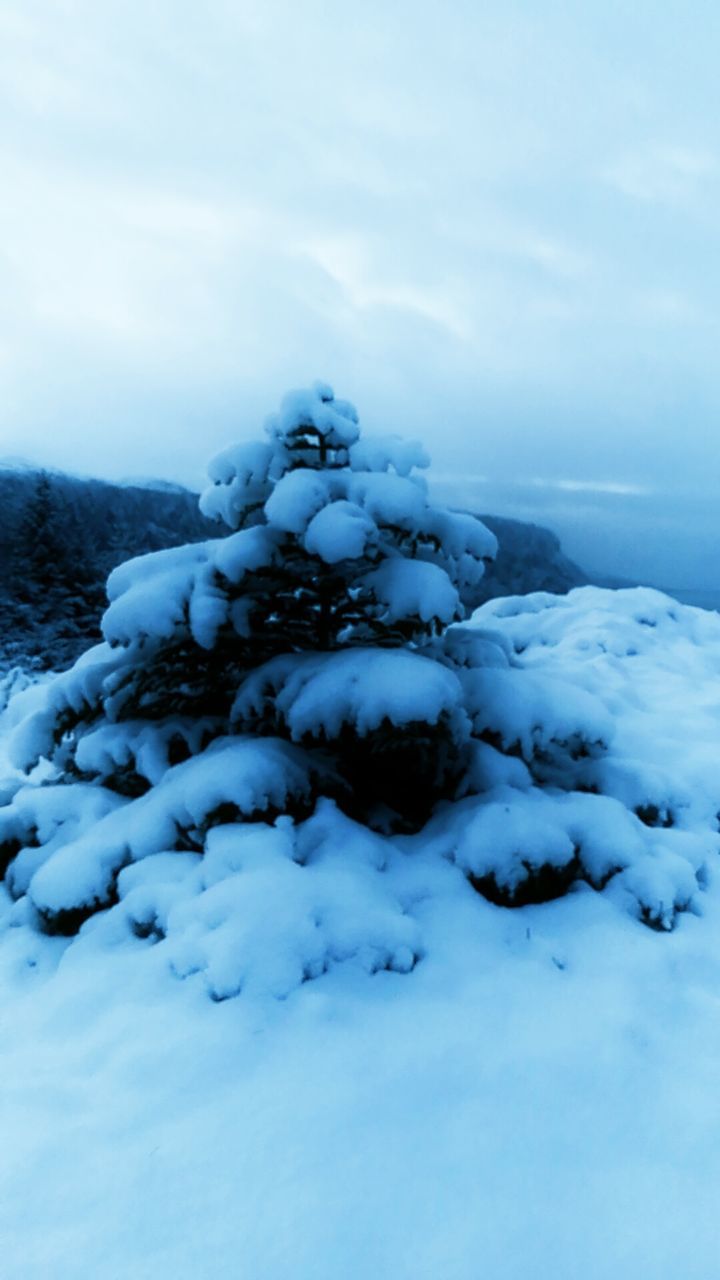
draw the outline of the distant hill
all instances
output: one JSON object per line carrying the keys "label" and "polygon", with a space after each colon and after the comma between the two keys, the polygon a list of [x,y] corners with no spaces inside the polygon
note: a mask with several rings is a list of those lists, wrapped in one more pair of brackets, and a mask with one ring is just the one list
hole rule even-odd
{"label": "distant hill", "polygon": [[179,486],[157,480],[117,484],[91,479],[84,479],[58,472],[41,472],[26,465],[17,470],[5,464],[0,467],[0,553],[4,555],[36,490],[39,476],[47,474],[53,494],[65,510],[71,512],[81,521],[97,547],[102,549],[108,538],[108,518],[113,517],[129,550],[149,550],[203,537],[216,527],[202,517],[199,511],[197,495]]}
{"label": "distant hill", "polygon": [[152,480],[147,485],[110,483],[53,472],[42,472],[25,465],[14,466],[7,463],[0,465],[0,668],[15,665],[61,668],[71,663],[83,649],[100,638],[99,619],[105,602],[104,583],[110,571],[122,561],[139,554],[216,535],[218,528],[200,515],[196,494]]}
{"label": "distant hill", "polygon": [[[0,670],[15,665],[59,669],[70,664],[86,647],[100,638],[99,621],[105,603],[104,584],[111,569],[126,559],[149,551],[218,536],[219,528],[200,515],[197,494],[159,480],[117,484],[52,472],[41,472],[25,464],[16,465],[0,463]],[[564,595],[571,588],[593,582],[598,585],[634,585],[589,574],[564,555],[558,536],[542,526],[493,515],[481,515],[499,540],[499,553],[476,592],[475,607],[493,597],[541,590]],[[685,592],[685,601],[715,608],[719,600],[703,601]]]}
{"label": "distant hill", "polygon": [[540,591],[563,594],[577,586],[589,584],[592,579],[563,553],[560,541],[556,534],[544,527],[514,519],[484,514],[480,518],[496,535],[499,545],[499,552],[493,565],[488,568],[477,592],[476,607],[494,597]]}

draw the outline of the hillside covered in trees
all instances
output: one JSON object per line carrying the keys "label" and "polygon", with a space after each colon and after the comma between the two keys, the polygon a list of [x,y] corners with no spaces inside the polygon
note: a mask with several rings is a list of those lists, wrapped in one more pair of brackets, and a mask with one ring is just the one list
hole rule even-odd
{"label": "hillside covered in trees", "polygon": [[[196,494],[179,486],[114,484],[60,473],[0,465],[0,669],[16,665],[43,670],[66,668],[90,644],[100,639],[100,617],[106,604],[105,585],[109,573],[121,562],[137,555],[200,540],[219,530],[199,512]],[[474,608],[495,597],[541,590],[562,593],[589,581],[587,574],[564,555],[555,533],[536,525],[497,516],[480,516],[499,540],[499,554],[471,596]]]}
{"label": "hillside covered in trees", "polygon": [[48,669],[66,667],[90,644],[100,638],[99,621],[105,602],[105,581],[117,564],[133,556],[206,537],[211,526],[198,511],[196,495],[169,485],[156,488],[113,484],[25,467],[0,466],[0,667],[19,665]]}

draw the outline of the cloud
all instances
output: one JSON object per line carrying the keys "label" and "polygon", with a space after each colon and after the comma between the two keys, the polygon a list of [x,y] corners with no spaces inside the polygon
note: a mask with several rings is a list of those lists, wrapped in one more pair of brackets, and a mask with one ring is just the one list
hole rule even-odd
{"label": "cloud", "polygon": [[626,153],[600,171],[603,180],[626,196],[644,203],[690,208],[708,186],[718,175],[717,157],[708,150],[689,146],[665,145],[655,144],[642,150]]}
{"label": "cloud", "polygon": [[[237,436],[251,436],[286,387],[321,376],[356,401],[367,427],[423,435],[441,473],[499,479],[534,475],[589,500],[600,491],[630,503],[639,488],[709,477],[708,456],[720,407],[715,310],[720,281],[720,226],[715,215],[720,149],[710,11],[693,27],[679,3],[620,11],[601,2],[544,8],[462,0],[443,9],[428,0],[332,7],[319,0],[218,0],[210,6],[133,0],[7,0],[0,8],[0,450],[102,475],[157,472],[195,482],[209,453]],[[527,503],[541,503],[545,489],[525,484]],[[668,58],[682,36],[683,59]]]}
{"label": "cloud", "polygon": [[533,477],[526,481],[518,480],[518,484],[527,484],[535,488],[550,490],[566,493],[609,495],[627,497],[646,497],[657,491],[649,486],[619,481],[605,481],[581,479]]}
{"label": "cloud", "polygon": [[[513,477],[511,486],[514,500],[520,495],[532,505],[533,490],[542,494],[543,500],[554,495],[576,495],[588,498],[642,498],[659,497],[662,491],[654,486],[629,481],[525,476],[519,475]],[[432,482],[450,492],[469,491],[475,488],[488,490],[483,502],[492,501],[492,496],[506,489],[508,483],[500,478],[477,472],[447,471],[433,470],[431,474]]]}
{"label": "cloud", "polygon": [[411,313],[445,329],[461,342],[469,336],[468,320],[462,314],[461,308],[444,289],[424,288],[410,277],[404,280],[385,271],[381,271],[373,263],[370,245],[360,237],[336,235],[320,239],[312,238],[303,247],[309,259],[320,267],[341,289],[351,306],[359,309],[388,308]]}

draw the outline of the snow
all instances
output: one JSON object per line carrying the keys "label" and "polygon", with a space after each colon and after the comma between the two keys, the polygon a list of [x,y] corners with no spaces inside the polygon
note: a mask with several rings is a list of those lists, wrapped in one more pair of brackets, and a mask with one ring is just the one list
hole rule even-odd
{"label": "snow", "polygon": [[14,666],[0,678],[0,804],[5,804],[25,781],[25,775],[18,769],[9,749],[10,737],[21,723],[27,723],[46,700],[46,685],[54,678],[53,673],[29,672]]}
{"label": "snow", "polygon": [[167,640],[187,631],[202,648],[212,650],[219,629],[229,616],[230,610],[226,583],[237,585],[245,575],[272,564],[277,554],[277,535],[267,528],[254,527],[239,531],[229,537],[155,552],[130,560],[112,572],[108,581],[109,606],[103,617],[103,634],[111,645],[128,645],[139,639]]}
{"label": "snow", "polygon": [[271,416],[267,422],[268,434],[286,440],[299,430],[310,426],[332,446],[342,445],[349,446],[357,440],[359,434],[357,410],[350,402],[335,399],[333,389],[327,384],[318,381],[311,388],[289,392],[283,398],[278,414]]}
{"label": "snow", "polygon": [[331,498],[333,478],[324,473],[302,468],[286,473],[275,486],[265,505],[265,514],[269,522],[283,531],[298,534],[304,533],[311,520]]}
{"label": "snow", "polygon": [[251,485],[263,485],[268,477],[273,451],[271,444],[261,441],[255,441],[232,446],[213,458],[208,467],[208,475],[214,484],[227,484],[235,479],[244,486]]}
{"label": "snow", "polygon": [[92,908],[94,904],[112,902],[114,879],[121,868],[129,862],[175,847],[180,833],[190,835],[212,819],[214,812],[227,805],[248,817],[270,810],[283,811],[295,800],[310,799],[313,765],[297,749],[282,740],[235,737],[217,739],[200,755],[168,770],[155,788],[94,825],[45,859],[28,886],[29,898],[47,922],[61,928],[64,915]]}
{"label": "snow", "polygon": [[185,717],[174,716],[158,722],[127,720],[117,723],[102,723],[84,735],[78,742],[75,754],[75,765],[82,774],[106,779],[129,767],[153,786],[160,781],[170,766],[172,749],[180,744],[186,755],[197,755],[213,734],[214,722],[209,718],[192,719]]}
{"label": "snow", "polygon": [[362,507],[377,524],[389,526],[410,533],[418,532],[423,522],[428,505],[426,492],[422,483],[416,478],[411,478],[389,473],[362,472],[352,474],[348,480],[347,489],[348,498]]}
{"label": "snow", "polygon": [[[456,669],[401,651],[340,653],[329,664],[284,660],[241,696],[257,707],[273,687],[298,735],[330,731],[335,697],[357,727],[396,705],[398,717],[458,710],[471,690],[483,715],[475,661],[482,657],[487,700],[489,736],[518,748],[508,756],[490,741],[475,741],[472,767],[484,789],[448,805],[416,836],[385,837],[351,822],[327,799],[311,813],[287,813],[287,792],[303,796],[309,756],[272,739],[220,739],[186,764],[165,767],[171,721],[147,744],[131,721],[99,728],[85,738],[86,764],[100,772],[144,750],[157,787],[102,816],[103,786],[29,781],[1,812],[11,839],[72,837],[60,847],[26,846],[46,862],[31,875],[29,899],[0,890],[0,1051],[2,1055],[0,1201],[3,1280],[174,1276],[176,1280],[438,1279],[634,1280],[638,1276],[708,1280],[717,1270],[717,1064],[720,1059],[720,841],[720,617],[677,605],[654,592],[582,590],[492,603],[437,644],[460,661]],[[17,693],[2,714],[0,730],[40,742],[46,699],[83,709],[83,692],[118,676],[114,652],[102,645],[72,676]],[[533,864],[563,872],[579,861],[585,873],[561,899],[507,909],[477,894],[467,875],[518,891]],[[73,941],[38,933],[31,900],[46,908],[105,890],[109,863],[117,868],[117,904],[87,921]],[[203,829],[214,807],[232,802],[249,818]],[[559,788],[553,771],[563,767],[572,785]],[[177,849],[178,828],[197,843]]]}
{"label": "snow", "polygon": [[377,569],[364,577],[362,584],[383,607],[382,617],[391,622],[416,615],[426,622],[434,621],[445,626],[462,615],[458,593],[445,572],[433,563],[396,558],[387,560]]}
{"label": "snow", "polygon": [[498,545],[496,537],[479,519],[466,513],[433,509],[428,522],[428,532],[434,535],[443,545],[451,556],[462,562],[465,557],[476,557],[480,559],[493,559],[497,553]]}
{"label": "snow", "polygon": [[453,807],[442,809],[420,836],[407,839],[407,848],[413,852],[420,847],[450,860],[471,876],[486,895],[506,905],[535,900],[539,874],[544,897],[561,893],[581,877],[600,890],[605,888],[623,909],[638,915],[661,930],[673,928],[679,912],[691,907],[700,911],[699,885],[720,850],[717,832],[696,833],[650,829],[614,798],[580,792],[561,793],[532,788],[525,777],[508,777],[507,783],[499,781],[479,798],[468,798]]}
{"label": "snow", "polygon": [[466,705],[478,735],[488,733],[499,740],[504,750],[518,749],[526,761],[532,759],[538,751],[547,752],[557,745],[562,745],[571,757],[581,752],[599,754],[607,748],[614,735],[614,720],[599,697],[559,678],[522,669],[499,670],[493,667],[488,670],[481,668],[462,673]]}
{"label": "snow", "polygon": [[345,559],[358,559],[365,554],[369,544],[375,541],[377,536],[376,526],[356,504],[340,500],[329,503],[317,512],[309,523],[304,538],[305,549],[312,554],[317,555],[328,564],[336,564]]}
{"label": "snow", "polygon": [[526,674],[576,687],[579,696],[588,695],[612,717],[614,729],[607,753],[577,763],[577,782],[616,797],[632,808],[657,809],[656,824],[666,815],[680,827],[715,831],[720,802],[715,750],[720,712],[720,615],[681,605],[656,591],[642,588],[612,592],[585,586],[562,597],[539,594],[488,602],[462,630],[494,630],[511,648]]}
{"label": "snow", "polygon": [[387,721],[396,726],[407,726],[417,723],[436,725],[442,717],[458,712],[461,699],[461,686],[453,672],[419,655],[407,651],[361,648],[326,654],[281,655],[251,673],[241,685],[233,707],[232,718],[236,723],[249,724],[265,715],[269,708],[295,742],[307,737],[332,739],[338,736],[344,726],[351,726],[361,738]]}
{"label": "snow", "polygon": [[36,871],[60,849],[92,828],[106,815],[117,812],[124,802],[110,790],[87,784],[79,783],[72,785],[53,785],[22,787],[13,796],[11,803],[0,809],[0,850],[11,851],[12,858],[6,874],[8,888],[15,897],[25,894]]}
{"label": "snow", "polygon": [[430,464],[430,459],[424,447],[418,441],[410,441],[396,435],[375,437],[365,437],[353,444],[349,452],[350,465],[353,470],[364,471],[386,471],[392,468],[399,476],[407,476],[415,469],[426,469]]}
{"label": "snow", "polygon": [[208,518],[223,522],[233,529],[237,529],[246,517],[247,513],[261,508],[270,493],[274,456],[272,445],[265,442],[249,442],[226,449],[209,464],[208,473],[213,484],[201,494],[199,502],[201,512]]}
{"label": "snow", "polygon": [[720,1024],[717,1013],[719,903],[716,887],[704,919],[688,917],[672,936],[643,930],[592,892],[510,914],[470,894],[448,899],[440,887],[423,911],[428,953],[409,975],[339,967],[280,1002],[258,994],[223,1003],[208,1002],[195,979],[180,983],[168,976],[162,950],[129,936],[111,943],[94,932],[69,949],[47,938],[28,956],[23,927],[12,930],[3,951],[3,1090],[0,1096],[3,1268],[5,1280],[173,1276],[178,1280],[234,1280],[239,1275],[288,1280],[333,1277],[477,1280],[479,1259],[492,1280],[568,1280],[647,1275],[705,1280],[715,1272],[718,1240],[714,1198],[720,1167],[715,1120]]}
{"label": "snow", "polygon": [[[420,930],[387,885],[375,873],[374,849],[365,832],[334,811],[328,824],[322,807],[303,829],[303,840],[312,844],[312,857],[301,861],[302,848],[296,848],[291,830],[281,827],[257,832],[227,827],[215,831],[209,843],[211,862],[207,874],[197,869],[204,882],[203,892],[178,897],[160,924],[169,944],[169,965],[179,977],[200,973],[215,1001],[241,994],[287,998],[306,978],[317,978],[336,964],[350,963],[369,974],[382,970],[408,973],[421,955]],[[354,841],[356,854],[338,856],[338,839],[345,851]]]}

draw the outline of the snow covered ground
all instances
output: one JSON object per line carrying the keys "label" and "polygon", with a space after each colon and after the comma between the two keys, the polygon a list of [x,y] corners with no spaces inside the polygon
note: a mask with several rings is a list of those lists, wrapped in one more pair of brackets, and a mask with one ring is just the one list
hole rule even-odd
{"label": "snow covered ground", "polygon": [[[621,892],[580,884],[564,899],[510,910],[481,899],[449,860],[433,865],[431,891],[413,908],[424,949],[414,971],[369,973],[349,962],[277,1000],[257,989],[218,1004],[209,1000],[201,973],[180,982],[168,966],[168,941],[155,945],[113,925],[114,912],[94,916],[75,941],[41,936],[5,900],[0,927],[0,1273],[4,1280],[158,1280],[480,1280],[711,1279],[718,1274],[720,1152],[720,860],[709,853],[702,887],[668,933],[643,926]],[[590,762],[611,792],[654,791],[659,813],[671,808],[678,833],[712,841],[712,806],[720,791],[720,617],[676,605],[653,593],[613,593],[584,588],[565,598],[537,597],[485,606],[477,622],[505,634],[534,678],[559,678],[602,701],[616,728],[608,759]],[[19,715],[12,701],[4,725]]]}

